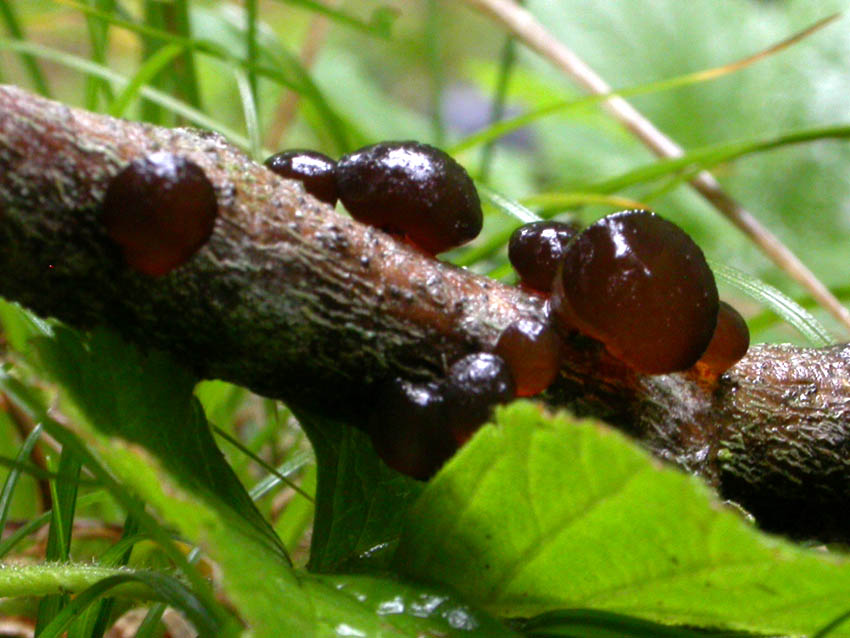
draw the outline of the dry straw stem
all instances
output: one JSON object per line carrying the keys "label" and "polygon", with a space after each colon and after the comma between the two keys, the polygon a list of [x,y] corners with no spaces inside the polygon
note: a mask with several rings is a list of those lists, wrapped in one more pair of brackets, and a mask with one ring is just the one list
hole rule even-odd
{"label": "dry straw stem", "polygon": [[[521,318],[547,320],[542,298],[438,261],[307,196],[298,183],[277,176],[212,133],[188,129],[166,129],[72,109],[13,87],[0,87],[0,295],[80,328],[108,325],[142,348],[162,348],[201,377],[224,379],[288,402],[296,409],[361,424],[386,382],[394,377],[427,380],[443,376],[447,365],[470,351],[492,351],[502,330]],[[752,510],[765,527],[805,537],[850,540],[850,346],[817,349],[758,344],[713,387],[688,374],[636,376],[588,340],[567,339],[561,374],[545,398],[549,405],[599,417],[633,435],[655,454],[703,477],[724,495]],[[99,221],[108,181],[132,160],[157,150],[187,157],[202,168],[218,194],[219,216],[209,242],[184,266],[156,280],[129,270]]]}
{"label": "dry straw stem", "polygon": [[[748,211],[724,190],[709,171],[700,171],[690,182],[691,186],[741,230],[778,266],[808,291],[814,298],[850,332],[850,313],[829,290],[776,235],[766,228]],[[465,0],[467,4],[494,18],[530,48],[546,58],[592,94],[603,95],[612,93],[612,87],[570,49],[551,34],[529,11],[509,0]],[[685,153],[678,144],[662,132],[622,97],[614,95],[602,103],[603,107],[657,155],[666,158],[680,157]],[[824,19],[768,50],[728,67],[724,70],[734,70],[798,41],[836,19],[837,14]]]}

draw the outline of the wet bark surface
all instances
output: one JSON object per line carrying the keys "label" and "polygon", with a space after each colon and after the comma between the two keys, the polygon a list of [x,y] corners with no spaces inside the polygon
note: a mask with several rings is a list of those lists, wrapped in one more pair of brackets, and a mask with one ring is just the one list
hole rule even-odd
{"label": "wet bark surface", "polygon": [[[212,133],[189,129],[167,129],[88,114],[8,86],[0,88],[0,296],[83,329],[106,323],[142,348],[163,348],[202,377],[224,379],[299,407],[358,424],[382,383],[394,377],[427,380],[443,376],[447,365],[468,352],[492,350],[501,331],[518,318],[546,318],[542,298],[436,260],[377,230],[351,220],[304,193],[300,185],[277,176]],[[689,373],[651,376],[637,375],[607,356],[597,345],[580,338],[568,341],[561,375],[544,398],[550,404],[603,419],[634,436],[656,455],[706,479],[725,496],[752,511],[764,528],[796,536],[845,541],[850,537],[850,346],[809,349],[780,345],[757,345],[713,387]],[[211,239],[189,262],[165,277],[153,278],[130,271],[98,221],[107,182],[131,160],[159,150],[184,155],[202,168],[216,189],[220,212]]]}

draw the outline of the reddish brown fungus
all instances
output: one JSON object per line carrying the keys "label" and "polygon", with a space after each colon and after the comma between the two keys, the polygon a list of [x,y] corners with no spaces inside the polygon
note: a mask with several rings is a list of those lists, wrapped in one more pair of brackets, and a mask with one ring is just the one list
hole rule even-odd
{"label": "reddish brown fungus", "polygon": [[519,276],[521,284],[536,291],[547,293],[551,292],[553,282],[569,242],[578,234],[579,229],[576,224],[554,221],[542,221],[526,224],[516,229],[511,236],[508,247],[509,260]]}
{"label": "reddish brown fungus", "polygon": [[415,383],[396,378],[380,390],[375,407],[368,422],[368,433],[378,454],[387,465],[399,472],[418,479],[427,479],[436,472],[458,447],[445,422],[445,402],[442,385],[434,383]]}
{"label": "reddish brown fungus", "polygon": [[318,199],[331,205],[335,205],[338,198],[335,173],[336,163],[333,159],[317,151],[297,149],[284,151],[271,156],[264,162],[265,166],[278,175],[300,181],[303,185],[306,191]]}
{"label": "reddish brown fungus", "polygon": [[507,364],[501,357],[488,353],[473,353],[462,358],[454,363],[450,368],[446,384],[446,409],[448,426],[458,441],[462,443],[489,418],[492,408],[495,404],[508,402],[515,397],[515,384]]}
{"label": "reddish brown fungus", "polygon": [[337,183],[340,200],[355,219],[378,227],[388,232],[405,236],[422,249],[434,255],[460,245],[476,237],[481,229],[483,219],[479,199],[474,184],[463,167],[440,149],[414,142],[383,142],[359,150],[341,158],[337,165]]}
{"label": "reddish brown fungus", "polygon": [[217,202],[214,188],[200,167],[184,157],[160,152],[133,161],[110,181],[104,201],[101,219],[109,236],[122,250],[126,261],[133,269],[151,276],[163,276],[187,260],[210,238],[217,214]]}
{"label": "reddish brown fungus", "polygon": [[576,330],[603,343],[611,354],[639,372],[657,374],[687,369],[696,362],[708,346],[717,321],[718,299],[714,278],[699,247],[676,225],[648,211],[632,210],[614,214],[600,220],[583,231],[569,246],[555,284],[552,299],[552,308],[562,330]]}
{"label": "reddish brown fungus", "polygon": [[494,352],[508,364],[516,386],[516,395],[520,397],[533,396],[542,392],[554,381],[558,373],[560,361],[561,340],[552,326],[530,319],[523,319],[509,325],[500,336]]}
{"label": "reddish brown fungus", "polygon": [[699,366],[704,366],[711,374],[719,376],[743,357],[747,352],[749,345],[749,331],[746,323],[742,316],[730,305],[722,301],[719,304],[717,324],[711,340],[706,350],[697,362]]}

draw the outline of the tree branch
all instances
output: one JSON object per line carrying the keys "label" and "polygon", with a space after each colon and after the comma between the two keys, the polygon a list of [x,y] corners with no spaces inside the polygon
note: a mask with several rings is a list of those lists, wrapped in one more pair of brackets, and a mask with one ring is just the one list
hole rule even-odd
{"label": "tree branch", "polygon": [[[396,375],[423,380],[442,376],[446,365],[465,353],[492,348],[501,330],[520,317],[544,318],[542,299],[425,256],[379,231],[342,216],[306,195],[298,184],[280,178],[227,144],[219,135],[186,129],[170,130],[70,109],[13,87],[0,87],[0,295],[82,328],[108,323],[142,348],[163,348],[203,377],[224,379],[305,409],[359,424],[382,383]],[[580,337],[569,343],[561,376],[546,397],[549,404],[600,417],[632,434],[657,455],[703,477],[722,493],[752,511],[766,528],[805,537],[848,539],[850,527],[850,436],[850,348],[843,346],[815,350],[769,345],[756,346],[711,390],[690,374],[637,376]],[[97,220],[108,180],[131,160],[160,149],[184,155],[202,167],[216,189],[221,214],[209,243],[188,263],[166,277],[154,279],[129,271]]]}

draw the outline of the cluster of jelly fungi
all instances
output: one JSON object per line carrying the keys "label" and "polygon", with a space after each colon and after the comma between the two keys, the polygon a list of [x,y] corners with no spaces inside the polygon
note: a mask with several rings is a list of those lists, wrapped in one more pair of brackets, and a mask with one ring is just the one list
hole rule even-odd
{"label": "cluster of jelly fungi", "polygon": [[[609,355],[642,374],[660,374],[693,369],[703,378],[715,379],[744,355],[750,342],[745,321],[730,305],[719,301],[714,278],[699,247],[678,226],[647,210],[629,210],[606,216],[582,231],[574,224],[555,221],[536,222],[519,227],[510,238],[508,254],[522,287],[550,298],[548,322],[524,319],[511,324],[501,334],[492,352],[472,353],[453,363],[442,380],[420,383],[396,378],[382,385],[365,428],[381,458],[394,469],[419,479],[429,478],[489,417],[493,405],[544,392],[559,374],[564,341],[577,332],[602,344]],[[269,157],[264,164],[279,175],[300,181],[307,192],[332,206],[340,201],[355,219],[399,236],[433,256],[471,240],[482,230],[482,212],[476,189],[464,168],[439,149],[414,142],[382,142],[343,156],[338,162],[316,151],[290,150]],[[156,153],[133,161],[109,182],[101,220],[130,267],[149,276],[163,276],[185,262],[209,239],[217,214],[216,192],[201,168],[187,159],[166,153]]]}
{"label": "cluster of jelly fungi", "polygon": [[446,153],[434,147],[416,142],[383,142],[365,147],[343,156],[338,162],[315,151],[292,150],[279,153],[266,160],[265,165],[277,174],[300,181],[308,193],[332,205],[339,199],[353,218],[403,238],[427,253],[435,255],[474,239],[481,230],[483,219],[480,202],[475,186],[465,169]]}
{"label": "cluster of jelly fungi", "polygon": [[744,355],[749,345],[749,335],[743,318],[729,305],[719,301],[714,277],[699,247],[677,226],[648,210],[626,210],[604,217],[580,232],[572,225],[555,222],[537,222],[519,228],[512,236],[509,246],[509,257],[519,276],[521,285],[550,294],[551,321],[565,338],[577,332],[602,344],[609,354],[636,371],[645,374],[663,374],[696,368],[704,378],[716,379]]}
{"label": "cluster of jelly fungi", "polygon": [[420,479],[426,479],[433,475],[455,452],[489,417],[493,405],[510,401],[515,395],[514,381],[506,362],[500,357],[490,353],[480,352],[467,355],[453,364],[444,378],[436,382],[418,383],[396,378],[382,387],[377,394],[376,405],[370,415],[367,431],[377,452],[387,465],[406,475]]}

